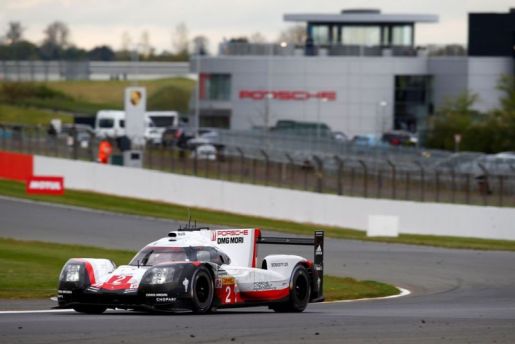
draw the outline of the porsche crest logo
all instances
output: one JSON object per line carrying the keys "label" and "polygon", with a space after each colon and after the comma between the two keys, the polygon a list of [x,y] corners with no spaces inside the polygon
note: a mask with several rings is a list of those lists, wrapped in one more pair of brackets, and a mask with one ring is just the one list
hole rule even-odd
{"label": "porsche crest logo", "polygon": [[134,90],[135,91],[131,91],[130,97],[130,101],[133,106],[137,106],[140,102],[142,98],[142,94],[140,91]]}

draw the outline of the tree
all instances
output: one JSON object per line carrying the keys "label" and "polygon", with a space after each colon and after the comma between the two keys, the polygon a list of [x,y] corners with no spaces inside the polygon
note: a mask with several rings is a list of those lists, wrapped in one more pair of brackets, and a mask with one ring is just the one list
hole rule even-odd
{"label": "tree", "polygon": [[501,105],[501,110],[515,116],[515,77],[507,75],[502,75],[498,83],[497,88],[503,94],[500,99]]}
{"label": "tree", "polygon": [[430,130],[428,134],[427,145],[432,148],[444,149],[449,150],[454,150],[455,146],[455,135],[461,135],[466,142],[466,133],[470,128],[473,122],[479,117],[479,113],[473,109],[474,103],[478,100],[478,96],[469,92],[464,92],[455,98],[448,98],[430,122]]}
{"label": "tree", "polygon": [[7,33],[6,34],[6,38],[9,44],[12,45],[20,42],[22,39],[24,29],[21,24],[20,22],[16,22],[12,21],[14,22],[9,22],[8,27]]}
{"label": "tree", "polygon": [[262,34],[258,32],[256,32],[250,35],[248,40],[250,43],[259,44],[263,44],[267,43],[267,41],[266,37]]}
{"label": "tree", "polygon": [[147,59],[154,53],[154,49],[151,45],[150,40],[150,36],[148,32],[149,31],[143,31],[139,45],[140,49],[141,48],[140,52],[146,60]]}
{"label": "tree", "polygon": [[67,48],[70,44],[69,40],[70,32],[68,26],[64,23],[60,21],[56,21],[46,26],[48,27],[44,30],[45,38],[44,43],[50,44],[58,47],[62,49]]}
{"label": "tree", "polygon": [[172,35],[172,45],[173,49],[177,55],[182,55],[187,57],[189,48],[189,33],[186,24],[181,23],[176,26],[174,33]]}
{"label": "tree", "polygon": [[297,45],[301,45],[305,44],[307,36],[306,35],[306,30],[305,26],[301,25],[295,25],[289,27],[281,32],[278,38],[278,43],[285,42],[291,44]]}
{"label": "tree", "polygon": [[109,46],[103,45],[104,46],[99,46],[95,47],[88,52],[88,57],[90,60],[97,61],[113,61],[115,57],[115,53],[114,52]]}
{"label": "tree", "polygon": [[202,35],[198,35],[200,36],[195,36],[192,41],[193,47],[193,52],[194,54],[207,55],[208,51],[209,41],[207,37]]}
{"label": "tree", "polygon": [[42,58],[48,60],[52,60],[59,59],[63,57],[63,51],[71,46],[69,40],[70,32],[66,24],[59,21],[55,21],[47,26],[45,30],[44,29],[45,38],[41,47]]}

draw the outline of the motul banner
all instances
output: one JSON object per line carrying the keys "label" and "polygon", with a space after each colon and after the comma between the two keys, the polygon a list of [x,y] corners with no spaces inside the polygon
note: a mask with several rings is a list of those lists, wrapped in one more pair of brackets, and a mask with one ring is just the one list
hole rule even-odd
{"label": "motul banner", "polygon": [[46,176],[32,176],[26,180],[26,192],[29,194],[35,194],[58,195],[64,195],[64,177]]}

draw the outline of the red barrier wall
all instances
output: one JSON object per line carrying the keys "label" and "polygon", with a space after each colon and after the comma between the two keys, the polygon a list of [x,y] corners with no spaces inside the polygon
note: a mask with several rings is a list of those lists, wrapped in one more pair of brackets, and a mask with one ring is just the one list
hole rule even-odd
{"label": "red barrier wall", "polygon": [[31,177],[33,173],[33,156],[25,154],[13,153],[0,151],[0,178],[24,181]]}

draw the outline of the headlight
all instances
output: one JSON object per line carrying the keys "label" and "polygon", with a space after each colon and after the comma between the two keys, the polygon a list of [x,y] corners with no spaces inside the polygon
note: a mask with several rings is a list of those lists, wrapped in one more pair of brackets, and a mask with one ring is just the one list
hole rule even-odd
{"label": "headlight", "polygon": [[152,284],[162,284],[173,281],[175,270],[173,267],[155,267],[150,270],[150,276],[149,283]]}
{"label": "headlight", "polygon": [[65,276],[64,280],[67,282],[76,282],[80,280],[80,268],[81,266],[77,264],[68,264],[65,270]]}

